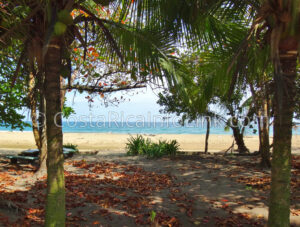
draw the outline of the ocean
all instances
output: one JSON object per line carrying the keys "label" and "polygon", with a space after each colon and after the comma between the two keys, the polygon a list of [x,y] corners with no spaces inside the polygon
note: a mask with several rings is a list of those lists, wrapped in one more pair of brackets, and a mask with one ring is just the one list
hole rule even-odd
{"label": "ocean", "polygon": [[[183,126],[176,122],[111,122],[75,122],[65,121],[62,126],[63,132],[68,133],[109,133],[132,134],[206,134],[206,122],[190,123]],[[211,124],[210,134],[226,135],[230,135],[232,134],[231,130],[225,130],[225,126],[220,124]],[[258,132],[254,133],[253,129],[246,126],[245,135],[257,135]],[[293,134],[300,135],[300,127],[293,130]],[[0,127],[0,131],[12,131],[10,128]],[[32,131],[32,127],[26,127],[23,131]],[[270,131],[270,135],[273,134],[271,126]],[[13,130],[16,131],[21,131],[19,130]]]}

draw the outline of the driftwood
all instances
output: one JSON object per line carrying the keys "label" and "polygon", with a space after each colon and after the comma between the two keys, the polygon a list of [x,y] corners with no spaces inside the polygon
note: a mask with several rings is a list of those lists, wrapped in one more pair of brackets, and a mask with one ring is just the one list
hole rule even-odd
{"label": "driftwood", "polygon": [[226,155],[229,150],[231,154],[234,152],[234,144],[235,144],[233,139],[233,142],[231,146],[226,150],[225,151],[224,155]]}
{"label": "driftwood", "polygon": [[235,142],[233,141],[232,145],[227,149],[220,152],[224,152],[224,156],[227,155],[228,152],[230,152],[230,154],[233,154],[237,156],[256,156],[260,154],[260,152],[258,151],[251,153],[250,154],[249,150],[246,151],[234,150],[234,146]]}

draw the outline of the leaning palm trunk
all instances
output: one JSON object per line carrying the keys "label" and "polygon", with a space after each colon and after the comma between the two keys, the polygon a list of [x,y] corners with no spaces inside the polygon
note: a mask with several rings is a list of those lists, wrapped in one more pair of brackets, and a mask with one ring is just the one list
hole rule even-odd
{"label": "leaning palm trunk", "polygon": [[239,153],[245,153],[249,152],[249,150],[246,146],[244,141],[244,137],[243,132],[241,132],[239,128],[235,127],[232,127],[233,133],[234,138],[237,146],[238,148]]}
{"label": "leaning palm trunk", "polygon": [[[292,40],[287,39],[285,41],[281,41],[279,50],[281,71],[277,70],[274,74],[279,73],[279,79],[276,75],[275,82],[276,89],[275,90],[275,101],[274,124],[274,130],[273,153],[272,163],[271,186],[269,211],[268,226],[275,226],[286,227],[290,226],[290,191],[291,169],[291,150],[292,128],[293,114],[295,103],[294,99],[296,87],[295,82],[297,74],[296,70],[297,60],[297,52],[298,46],[293,38]],[[291,44],[295,44],[293,48],[290,48]],[[275,64],[275,69],[279,66]]]}
{"label": "leaning palm trunk", "polygon": [[59,114],[61,111],[60,82],[60,74],[59,74],[61,63],[61,43],[60,39],[54,37],[49,44],[47,53],[45,59],[45,88],[46,110],[46,116],[47,146],[48,150],[47,159],[47,196],[46,211],[45,226],[65,226],[65,194],[64,171],[64,167],[63,165],[64,159],[62,151],[62,145],[63,141],[61,124],[61,115]]}
{"label": "leaning palm trunk", "polygon": [[[234,117],[232,117],[231,120],[231,124],[230,126],[233,132],[234,139],[238,148],[239,153],[245,153],[249,152],[249,150],[246,146],[244,142],[244,129],[241,130],[239,126],[238,125],[238,120]],[[232,112],[231,115],[233,116]]]}

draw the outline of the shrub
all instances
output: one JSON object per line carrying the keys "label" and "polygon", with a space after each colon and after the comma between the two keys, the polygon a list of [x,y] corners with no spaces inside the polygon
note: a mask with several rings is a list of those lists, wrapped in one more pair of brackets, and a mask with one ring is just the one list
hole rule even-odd
{"label": "shrub", "polygon": [[165,140],[163,141],[160,140],[158,143],[154,143],[149,139],[145,139],[143,136],[139,135],[135,136],[137,137],[132,137],[132,136],[128,139],[128,143],[126,145],[126,150],[128,155],[145,155],[150,158],[159,158],[165,155],[175,155],[179,150],[179,145],[177,141],[173,140],[169,142]]}
{"label": "shrub", "polygon": [[158,145],[160,144],[152,143],[151,143],[149,147],[148,146],[146,150],[145,148],[145,155],[150,158],[161,158],[159,157],[163,156],[162,150],[160,146]]}
{"label": "shrub", "polygon": [[144,148],[148,142],[149,143],[151,142],[149,141],[144,139],[141,135],[137,135],[136,137],[130,136],[127,143],[126,144],[126,150],[128,155],[143,155],[144,153]]}
{"label": "shrub", "polygon": [[164,147],[164,153],[167,155],[176,155],[176,154],[179,150],[179,143],[175,140],[173,140],[169,142],[165,141],[161,142],[160,140],[160,143],[162,143]]}

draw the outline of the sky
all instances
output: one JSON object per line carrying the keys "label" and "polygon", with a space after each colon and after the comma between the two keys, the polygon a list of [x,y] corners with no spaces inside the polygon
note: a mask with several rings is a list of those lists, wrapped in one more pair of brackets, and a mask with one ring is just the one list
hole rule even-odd
{"label": "sky", "polygon": [[98,94],[93,100],[92,106],[89,105],[88,101],[85,97],[90,94],[85,93],[81,94],[73,92],[67,93],[66,97],[67,99],[66,105],[71,107],[75,110],[75,114],[71,117],[70,121],[77,119],[81,116],[92,116],[94,121],[97,121],[96,117],[104,119],[105,117],[105,121],[109,121],[124,118],[128,118],[132,121],[137,120],[138,116],[142,115],[147,119],[152,119],[158,115],[162,115],[158,111],[163,108],[157,104],[158,97],[157,96],[160,90],[153,90],[149,87],[141,89],[137,89],[127,92],[122,91],[113,93],[110,97],[115,97],[120,98],[122,95],[126,100],[117,105],[110,105],[106,108],[102,98]]}

